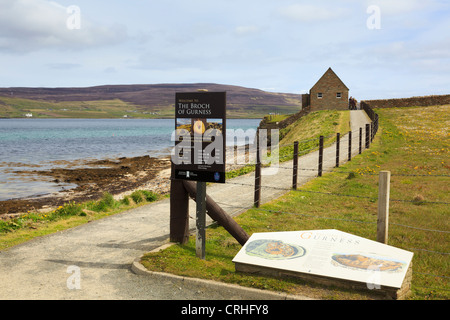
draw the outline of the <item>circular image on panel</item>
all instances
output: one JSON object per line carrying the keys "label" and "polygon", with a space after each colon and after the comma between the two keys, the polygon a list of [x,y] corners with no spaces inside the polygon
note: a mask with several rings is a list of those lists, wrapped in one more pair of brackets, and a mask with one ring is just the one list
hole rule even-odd
{"label": "circular image on panel", "polygon": [[199,134],[203,134],[205,131],[205,126],[202,120],[196,120],[193,125],[193,129],[194,133]]}
{"label": "circular image on panel", "polygon": [[291,259],[301,257],[305,255],[306,251],[303,247],[296,245],[284,243],[283,241],[275,240],[270,240],[263,239],[251,241],[246,247],[245,251],[247,255],[255,256],[266,259],[275,260],[280,260]]}

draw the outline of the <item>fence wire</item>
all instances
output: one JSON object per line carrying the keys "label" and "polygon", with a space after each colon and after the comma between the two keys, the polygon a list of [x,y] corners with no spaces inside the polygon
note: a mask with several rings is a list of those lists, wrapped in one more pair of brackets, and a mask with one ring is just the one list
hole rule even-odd
{"label": "fence wire", "polygon": [[[329,192],[317,191],[307,190],[299,188],[296,189],[273,186],[265,185],[261,185],[260,188],[269,188],[277,190],[286,191],[295,191],[309,193],[328,195],[346,197],[351,197],[356,198],[367,199],[371,201],[377,201],[379,196],[373,197],[357,195]],[[449,205],[450,202],[436,201],[427,201],[423,200],[425,201],[420,201],[421,204],[442,204]],[[241,183],[237,182],[231,182],[227,181],[226,184],[254,187],[254,184]],[[399,202],[403,202],[416,203],[418,202],[414,200],[404,199],[390,199],[390,201]]]}
{"label": "fence wire", "polygon": [[[356,147],[349,141],[348,134],[339,137],[339,149],[336,150],[336,160],[337,166],[333,168],[320,170],[323,173],[354,174],[372,176],[378,176],[380,173],[370,172],[359,173],[352,170],[347,170],[339,169],[338,165],[341,160],[351,161],[352,157],[361,153],[367,150],[367,140],[369,140],[369,146],[373,139],[374,133],[368,138],[365,133],[365,129],[352,130],[352,135],[357,143]],[[301,216],[308,218],[350,222],[353,223],[377,225],[377,221],[368,221],[331,217],[327,217],[308,214],[265,209],[260,207],[256,208],[252,202],[252,206],[232,206],[236,212],[251,209],[276,214],[285,214]],[[348,197],[368,200],[374,202],[378,200],[378,196],[367,196],[329,192],[307,190],[297,187],[294,191],[307,193],[341,197]],[[293,191],[293,189],[283,187],[260,184],[260,189],[258,189],[252,184],[227,181],[227,184],[245,186],[250,187],[257,191],[267,188],[282,191]],[[294,166],[293,161],[296,156],[286,155],[279,159],[281,163],[276,168],[283,170],[290,170],[294,173]],[[390,222],[389,225],[428,232],[434,232],[442,234],[449,234],[450,231],[431,229]],[[450,177],[448,174],[413,174],[391,173],[391,177],[427,177],[431,178],[442,177]],[[299,175],[300,171],[315,172],[320,172],[318,167],[314,168],[302,168],[298,162],[295,174],[299,177],[315,177],[310,175]],[[443,252],[420,248],[405,248],[406,250],[423,252],[448,256],[450,252]],[[313,151],[317,151],[320,146],[316,145],[307,149],[298,151],[298,158]],[[421,201],[420,204],[449,205],[450,202],[442,201]],[[414,200],[404,199],[390,199],[389,201],[395,202],[418,203]],[[303,143],[307,143],[319,139],[315,138],[297,142],[299,146]],[[443,278],[448,278],[450,277],[421,273],[422,275]],[[293,144],[278,146],[281,148],[293,147]],[[430,288],[440,290],[449,290],[444,288]],[[322,139],[330,138],[334,135],[330,135]],[[218,204],[230,206],[231,205],[224,203]],[[323,164],[325,162],[322,155]],[[354,132],[357,135],[353,136]]]}

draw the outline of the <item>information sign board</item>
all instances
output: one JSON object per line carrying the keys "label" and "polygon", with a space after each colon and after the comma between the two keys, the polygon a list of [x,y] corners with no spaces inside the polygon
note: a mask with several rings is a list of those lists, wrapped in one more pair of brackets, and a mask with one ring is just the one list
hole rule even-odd
{"label": "information sign board", "polygon": [[373,287],[382,286],[397,288],[401,287],[413,256],[411,252],[337,230],[316,230],[260,233],[254,233],[232,261],[237,264],[264,267],[294,273],[298,273],[359,282]]}
{"label": "information sign board", "polygon": [[226,92],[183,92],[176,93],[175,110],[175,147],[172,156],[172,161],[174,164],[174,178],[178,179],[208,182],[225,183],[226,139]]}

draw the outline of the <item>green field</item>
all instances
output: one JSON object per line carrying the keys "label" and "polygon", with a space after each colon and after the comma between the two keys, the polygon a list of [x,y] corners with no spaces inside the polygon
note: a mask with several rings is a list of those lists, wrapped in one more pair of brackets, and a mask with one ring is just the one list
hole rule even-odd
{"label": "green field", "polygon": [[[388,244],[414,252],[412,293],[409,299],[425,300],[430,299],[450,299],[450,256],[449,182],[450,176],[449,153],[450,149],[449,122],[448,117],[450,106],[429,107],[376,110],[380,117],[380,129],[370,149],[355,157],[348,163],[320,178],[314,179],[297,191],[291,191],[277,200],[247,211],[234,219],[249,233],[259,232],[322,229],[336,229],[376,241],[377,213],[378,172],[382,170],[391,171],[391,193]],[[192,237],[187,245],[175,245],[159,253],[149,253],[143,257],[142,262],[149,270],[167,272],[189,277],[205,278],[257,288],[310,296],[325,299],[365,299],[369,297],[361,293],[309,284],[295,279],[279,279],[236,273],[231,261],[241,247],[222,227],[214,226],[207,229],[206,261],[195,258],[195,241]]]}
{"label": "green field", "polygon": [[25,118],[24,113],[32,113],[34,118],[122,118],[125,116],[136,118],[149,118],[168,117],[173,116],[173,109],[169,106],[161,108],[151,112],[143,111],[138,107],[130,103],[117,99],[111,100],[77,101],[53,102],[18,98],[0,97],[0,118]]}
{"label": "green field", "polygon": [[[174,105],[169,104],[165,105],[151,106],[136,105],[119,99],[107,100],[81,101],[69,101],[57,102],[0,96],[0,118],[25,118],[25,113],[32,113],[33,118],[111,118],[173,118],[175,112]],[[259,105],[249,106],[228,104],[227,118],[254,118],[261,119],[267,114],[274,111],[285,114],[292,114],[298,112],[301,107],[299,105],[285,106],[276,106]]]}

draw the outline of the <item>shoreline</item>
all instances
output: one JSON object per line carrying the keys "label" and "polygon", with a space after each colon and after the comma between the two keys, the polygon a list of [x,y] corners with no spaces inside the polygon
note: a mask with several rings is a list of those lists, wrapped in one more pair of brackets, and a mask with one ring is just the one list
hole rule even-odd
{"label": "shoreline", "polygon": [[76,187],[36,197],[26,197],[0,201],[0,219],[6,219],[12,216],[14,217],[29,211],[48,211],[70,201],[82,202],[100,199],[105,192],[109,192],[116,198],[120,198],[138,189],[145,189],[160,194],[167,194],[170,190],[170,156],[158,157],[151,157],[146,155],[144,156],[112,158],[114,159],[64,161],[64,167],[56,166],[47,170],[15,171],[16,174],[41,176],[45,179],[50,179],[54,183],[74,183]]}

